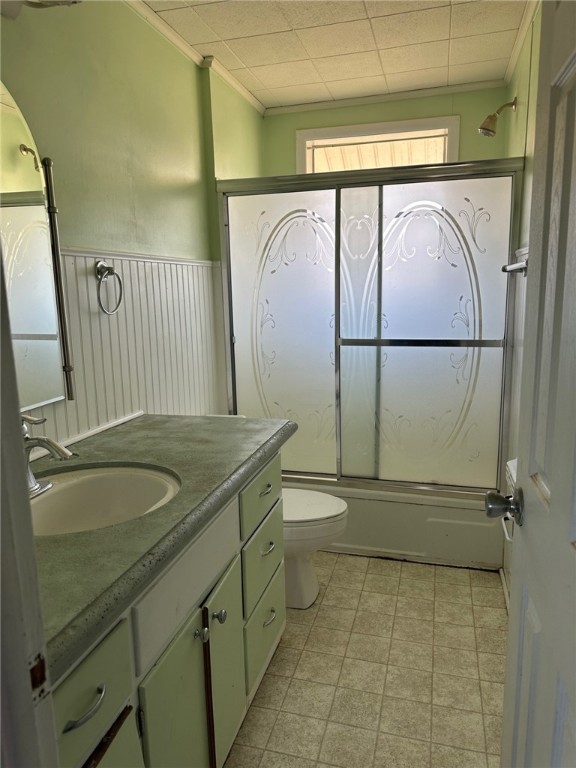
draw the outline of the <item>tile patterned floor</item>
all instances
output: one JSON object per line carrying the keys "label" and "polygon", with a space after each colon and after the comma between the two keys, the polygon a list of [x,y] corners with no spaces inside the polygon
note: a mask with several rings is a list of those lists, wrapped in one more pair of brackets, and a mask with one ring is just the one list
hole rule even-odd
{"label": "tile patterned floor", "polygon": [[317,602],[304,612],[289,608],[285,633],[247,715],[226,764],[226,768],[321,768],[326,765],[347,768],[500,768],[499,750],[507,627],[507,614],[499,575],[495,573],[322,552],[314,556],[321,587]]}

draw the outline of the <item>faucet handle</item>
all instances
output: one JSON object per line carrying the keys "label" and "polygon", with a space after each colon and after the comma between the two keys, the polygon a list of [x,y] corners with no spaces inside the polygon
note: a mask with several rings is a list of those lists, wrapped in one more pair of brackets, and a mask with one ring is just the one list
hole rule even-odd
{"label": "faucet handle", "polygon": [[21,414],[22,428],[22,433],[24,438],[30,437],[30,431],[28,425],[33,425],[42,424],[46,422],[46,417],[35,417]]}

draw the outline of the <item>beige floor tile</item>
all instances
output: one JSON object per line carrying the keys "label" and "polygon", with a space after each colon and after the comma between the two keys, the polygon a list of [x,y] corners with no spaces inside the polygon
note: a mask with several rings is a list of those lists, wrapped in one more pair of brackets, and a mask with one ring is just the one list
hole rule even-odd
{"label": "beige floor tile", "polygon": [[477,586],[472,586],[472,602],[476,605],[488,607],[505,608],[506,606],[503,590],[499,590],[494,588],[489,588]]}
{"label": "beige floor tile", "polygon": [[365,768],[372,765],[377,735],[376,731],[371,731],[361,728],[329,722],[327,726],[319,757],[321,762],[323,761],[332,766],[338,766],[344,768]]}
{"label": "beige floor tile", "polygon": [[288,623],[293,624],[298,624],[311,626],[318,611],[319,605],[315,604],[307,609],[286,608],[286,618]]}
{"label": "beige floor tile", "polygon": [[366,573],[370,557],[344,554],[339,554],[335,565],[335,569],[355,572]]}
{"label": "beige floor tile", "polygon": [[329,584],[322,600],[322,605],[352,609],[357,609],[360,598],[361,591],[357,589],[349,589],[342,587]]}
{"label": "beige floor tile", "polygon": [[384,693],[386,697],[393,697],[401,699],[408,699],[419,702],[430,703],[432,698],[432,673],[425,671],[389,666],[385,682]]}
{"label": "beige floor tile", "polygon": [[351,633],[350,639],[345,656],[349,657],[383,664],[387,663],[390,645],[390,639],[354,633]]}
{"label": "beige floor tile", "polygon": [[302,651],[296,649],[286,648],[280,646],[276,649],[267,671],[272,674],[288,677],[292,676],[296,668]]}
{"label": "beige floor tile", "polygon": [[480,687],[478,680],[450,675],[434,673],[433,678],[433,698],[432,700],[434,705],[471,711],[482,712],[482,707]]}
{"label": "beige floor tile", "polygon": [[329,552],[325,551],[318,551],[313,554],[312,558],[312,562],[316,565],[322,567],[332,570],[334,567],[338,558],[338,553]]}
{"label": "beige floor tile", "polygon": [[381,733],[378,738],[374,763],[374,768],[430,768],[430,746],[428,742]]}
{"label": "beige floor tile", "polygon": [[324,653],[319,653],[303,650],[297,666],[294,672],[294,677],[301,680],[305,680],[332,685],[337,684],[342,666],[343,658],[332,654]]}
{"label": "beige floor tile", "polygon": [[266,673],[261,682],[252,703],[256,706],[271,709],[280,709],[290,682],[289,678]]}
{"label": "beige floor tile", "polygon": [[395,611],[397,598],[394,596],[362,591],[358,606],[358,610],[389,615],[394,615]]}
{"label": "beige floor tile", "polygon": [[434,646],[434,672],[479,679],[478,665],[478,661],[476,652],[471,650],[446,648],[441,646]]}
{"label": "beige floor tile", "polygon": [[458,625],[470,626],[474,626],[474,619],[471,605],[460,604],[435,600],[435,610],[434,621],[440,623],[446,623]]}
{"label": "beige floor tile", "polygon": [[502,718],[498,716],[488,715],[484,715],[484,725],[486,741],[486,750],[489,754],[500,755],[500,748],[502,732]]}
{"label": "beige floor tile", "polygon": [[485,742],[482,715],[478,713],[448,708],[433,706],[432,711],[432,741],[438,744],[476,751],[485,752]]}
{"label": "beige floor tile", "polygon": [[379,694],[383,693],[387,669],[387,665],[348,657],[344,659],[338,683],[338,686],[348,688]]}
{"label": "beige floor tile", "polygon": [[472,604],[471,593],[471,588],[467,585],[457,585],[445,583],[437,583],[435,589],[435,596],[437,600],[454,603],[462,603],[468,605]]}
{"label": "beige floor tile", "polygon": [[502,683],[485,681],[481,681],[482,706],[484,714],[489,715],[502,716],[503,712],[504,686]]}
{"label": "beige floor tile", "polygon": [[344,656],[347,648],[350,636],[350,632],[313,626],[311,629],[305,645],[305,650],[323,653],[331,653],[340,656]]}
{"label": "beige floor tile", "polygon": [[257,768],[260,764],[263,754],[263,750],[252,747],[234,744],[223,767],[226,768]]}
{"label": "beige floor tile", "polygon": [[492,571],[470,570],[470,583],[474,586],[486,587],[489,588],[502,589],[502,583],[500,575],[498,571]]}
{"label": "beige floor tile", "polygon": [[330,711],[336,688],[330,685],[315,682],[292,678],[281,707],[282,711],[305,716],[326,719]]}
{"label": "beige floor tile", "polygon": [[264,748],[266,745],[279,713],[274,710],[251,706],[248,711],[240,729],[236,737],[236,743],[240,745],[260,748]]}
{"label": "beige floor tile", "polygon": [[434,601],[430,600],[407,597],[398,597],[396,607],[396,616],[408,618],[416,618],[429,621],[433,621],[434,611]]}
{"label": "beige floor tile", "polygon": [[476,650],[476,638],[473,626],[457,625],[438,623],[434,623],[434,644],[441,646],[459,649]]}
{"label": "beige floor tile", "polygon": [[401,571],[401,561],[376,558],[370,558],[368,566],[367,573],[372,574],[376,574],[388,576],[399,576]]}
{"label": "beige floor tile", "polygon": [[330,721],[374,730],[378,730],[382,695],[349,688],[337,687],[329,717]]}
{"label": "beige floor tile", "polygon": [[391,637],[394,618],[392,615],[358,610],[356,613],[352,630],[355,633],[371,635],[379,637]]}
{"label": "beige floor tile", "polygon": [[285,712],[280,712],[269,737],[267,745],[268,750],[313,760],[317,759],[326,727],[326,721]]}
{"label": "beige floor tile", "polygon": [[365,573],[346,570],[341,570],[335,569],[331,575],[329,583],[330,586],[341,586],[346,588],[359,589],[363,589],[365,578]]}
{"label": "beige floor tile", "polygon": [[323,566],[314,565],[315,570],[318,581],[321,586],[327,586],[330,580],[333,571],[329,568],[321,567]]}
{"label": "beige floor tile", "polygon": [[476,626],[475,630],[477,646],[477,651],[482,652],[502,655],[506,655],[508,634],[507,629],[500,630],[487,627],[482,627]]}
{"label": "beige floor tile", "polygon": [[392,639],[388,663],[393,666],[410,668],[428,671],[432,671],[433,646],[428,644],[414,643],[403,640],[396,640]]}
{"label": "beige floor tile", "polygon": [[364,583],[364,590],[371,592],[375,592],[383,594],[394,595],[398,594],[399,578],[376,574],[367,574]]}
{"label": "beige floor tile", "polygon": [[487,756],[488,768],[501,768],[501,762],[500,755],[488,754]]}
{"label": "beige floor tile", "polygon": [[506,609],[502,608],[485,607],[474,605],[473,607],[474,621],[476,627],[484,627],[503,630],[508,628],[508,615]]}
{"label": "beige floor tile", "polygon": [[432,744],[431,755],[431,768],[487,768],[486,754],[482,752],[474,752],[436,744]]}
{"label": "beige floor tile", "polygon": [[431,728],[431,705],[427,703],[384,697],[382,705],[380,725],[380,731],[399,736],[424,740],[430,740]]}
{"label": "beige floor tile", "polygon": [[407,562],[402,562],[401,572],[402,577],[413,579],[434,581],[435,575],[435,566],[433,565]]}
{"label": "beige floor tile", "polygon": [[[289,755],[282,754],[274,752],[265,751],[260,764],[258,768],[313,768],[317,765],[315,761]],[[245,768],[252,768],[250,765]]]}
{"label": "beige floor tile", "polygon": [[436,583],[446,583],[462,585],[470,585],[470,572],[468,569],[455,567],[443,566],[436,566],[435,575]]}
{"label": "beige floor tile", "polygon": [[407,578],[402,574],[398,590],[398,596],[420,599],[433,600],[434,598],[434,580],[426,581]]}
{"label": "beige floor tile", "polygon": [[305,625],[287,622],[286,627],[280,642],[280,647],[301,650],[305,644],[310,631],[310,627]]}
{"label": "beige floor tile", "polygon": [[354,622],[356,612],[354,609],[342,608],[330,605],[322,604],[318,609],[314,624],[317,626],[332,629],[337,629],[345,631],[350,631]]}
{"label": "beige floor tile", "polygon": [[392,636],[394,639],[433,644],[433,622],[419,619],[400,617],[396,617],[394,622]]}
{"label": "beige floor tile", "polygon": [[493,682],[505,683],[506,656],[490,653],[478,653],[479,671],[480,679]]}

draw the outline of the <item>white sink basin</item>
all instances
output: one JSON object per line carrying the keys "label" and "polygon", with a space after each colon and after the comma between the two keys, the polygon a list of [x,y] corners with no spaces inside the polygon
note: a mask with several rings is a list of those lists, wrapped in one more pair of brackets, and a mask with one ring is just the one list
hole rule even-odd
{"label": "white sink basin", "polygon": [[176,495],[180,488],[180,482],[171,474],[165,471],[131,466],[97,467],[73,470],[42,477],[41,480],[50,480],[54,486],[31,501],[33,530],[35,535],[42,536],[91,530],[107,527],[144,515],[160,507]]}

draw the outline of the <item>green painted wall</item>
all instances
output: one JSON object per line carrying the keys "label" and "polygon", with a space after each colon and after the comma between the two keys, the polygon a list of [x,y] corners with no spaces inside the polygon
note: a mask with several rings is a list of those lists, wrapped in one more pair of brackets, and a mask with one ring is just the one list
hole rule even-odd
{"label": "green painted wall", "polygon": [[266,176],[296,174],[296,131],[301,129],[393,121],[452,115],[460,115],[460,139],[459,160],[466,161],[506,157],[506,142],[504,132],[499,132],[493,140],[482,136],[476,130],[486,115],[494,111],[507,97],[507,90],[503,87],[459,93],[406,99],[353,106],[272,114],[266,115],[264,122],[263,171]]}
{"label": "green painted wall", "polygon": [[62,246],[143,253],[164,257],[209,259],[207,203],[207,181],[201,103],[200,70],[124,3],[104,0],[40,11],[24,7],[16,20],[1,18],[1,57],[2,79],[23,112],[42,155],[53,157]]}
{"label": "green painted wall", "polygon": [[39,160],[39,153],[31,133],[18,107],[5,89],[3,89],[2,105],[0,107],[0,193],[9,193],[34,191],[43,192],[43,175],[36,170],[33,158],[29,155],[24,156],[19,149],[20,145],[24,144],[35,152]]}

